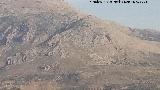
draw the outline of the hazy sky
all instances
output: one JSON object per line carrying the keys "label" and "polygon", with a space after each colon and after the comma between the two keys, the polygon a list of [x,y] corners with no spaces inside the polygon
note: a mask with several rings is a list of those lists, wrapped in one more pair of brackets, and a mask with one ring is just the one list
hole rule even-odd
{"label": "hazy sky", "polygon": [[[123,25],[132,27],[141,28],[147,28],[160,30],[160,0],[148,0],[148,3],[146,4],[110,4],[104,3],[100,4],[96,4],[89,2],[90,0],[66,0],[74,6],[83,11],[87,13],[95,15],[103,19],[115,21],[122,24]],[[142,1],[144,0],[140,0]],[[92,1],[94,0],[91,0]]]}

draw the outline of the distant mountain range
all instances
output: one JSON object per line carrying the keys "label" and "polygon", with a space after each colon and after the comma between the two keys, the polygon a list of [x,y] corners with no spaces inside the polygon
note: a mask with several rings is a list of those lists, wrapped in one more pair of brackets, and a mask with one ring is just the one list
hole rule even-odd
{"label": "distant mountain range", "polygon": [[160,42],[160,31],[153,30],[149,29],[139,30],[141,29],[133,29],[129,28],[131,29],[129,30],[133,32],[131,33],[137,37],[141,38],[143,40],[155,41]]}

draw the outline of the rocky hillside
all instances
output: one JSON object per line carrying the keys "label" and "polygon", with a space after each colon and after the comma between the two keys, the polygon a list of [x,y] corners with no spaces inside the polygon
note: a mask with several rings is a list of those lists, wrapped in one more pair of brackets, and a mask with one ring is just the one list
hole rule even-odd
{"label": "rocky hillside", "polygon": [[93,16],[80,13],[72,8],[62,0],[0,0],[0,90],[75,90],[90,90],[94,89],[101,90],[160,90],[160,44],[157,39],[153,42],[145,40],[140,39],[135,36],[130,28],[122,26],[110,21],[104,21],[97,18]]}

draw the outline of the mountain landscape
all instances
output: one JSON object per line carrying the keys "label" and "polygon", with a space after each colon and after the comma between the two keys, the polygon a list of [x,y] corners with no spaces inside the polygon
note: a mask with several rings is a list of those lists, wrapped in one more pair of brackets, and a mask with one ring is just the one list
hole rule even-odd
{"label": "mountain landscape", "polygon": [[102,20],[94,16],[85,14],[78,11],[62,0],[0,0],[0,90],[160,90],[160,32],[158,31],[146,29],[145,30],[135,29],[123,26],[111,21]]}

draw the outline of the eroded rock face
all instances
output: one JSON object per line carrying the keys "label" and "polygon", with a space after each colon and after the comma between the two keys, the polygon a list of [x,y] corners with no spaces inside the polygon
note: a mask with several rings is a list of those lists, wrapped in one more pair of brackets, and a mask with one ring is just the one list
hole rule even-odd
{"label": "eroded rock face", "polygon": [[6,65],[10,65],[15,64],[13,65],[20,64],[26,62],[27,58],[25,54],[21,53],[16,53],[15,55],[7,58]]}
{"label": "eroded rock face", "polygon": [[[51,1],[53,0],[27,0],[29,1],[21,0],[4,0],[0,8],[0,54],[0,90],[56,90],[81,89],[79,90],[87,89],[85,90],[97,88],[103,90],[110,90],[114,89],[121,90],[145,90],[149,89],[158,90],[160,83],[160,72],[159,74],[160,67],[160,63],[159,59],[160,57],[160,53],[159,42],[154,43],[141,40],[130,35],[128,35],[128,28],[119,25],[112,22],[105,22],[91,16],[83,15],[78,13],[72,9],[67,6],[63,1],[59,0]],[[158,40],[156,35],[154,41]],[[18,5],[15,3],[19,3]]]}

